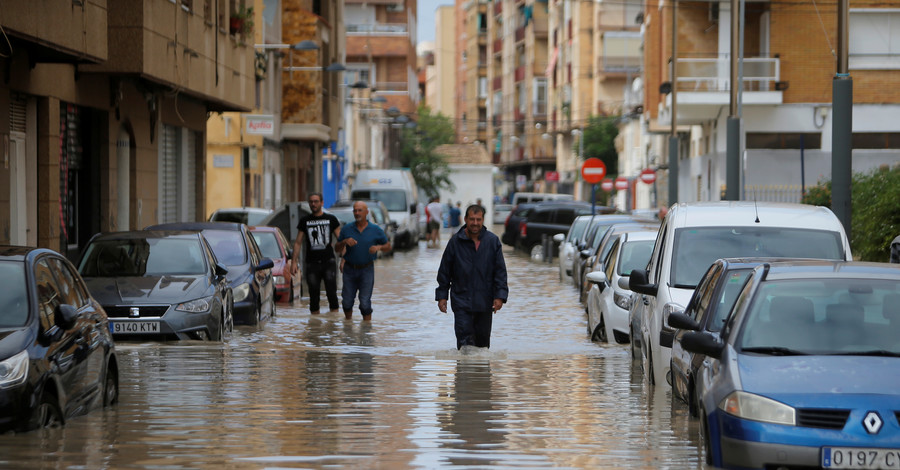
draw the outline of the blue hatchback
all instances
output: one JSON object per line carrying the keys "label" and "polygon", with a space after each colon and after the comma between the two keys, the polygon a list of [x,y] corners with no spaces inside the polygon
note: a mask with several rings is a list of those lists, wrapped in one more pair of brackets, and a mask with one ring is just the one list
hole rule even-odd
{"label": "blue hatchback", "polygon": [[900,464],[900,312],[900,266],[874,263],[818,261],[764,262],[751,273],[738,296],[719,337],[693,332],[685,334],[681,342],[686,350],[710,356],[697,372],[696,383],[708,463],[717,467],[736,468],[822,467],[827,468],[897,468]]}

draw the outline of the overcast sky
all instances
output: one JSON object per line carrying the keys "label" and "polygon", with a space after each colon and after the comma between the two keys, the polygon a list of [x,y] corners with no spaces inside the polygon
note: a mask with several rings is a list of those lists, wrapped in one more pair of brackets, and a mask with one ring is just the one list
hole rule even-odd
{"label": "overcast sky", "polygon": [[455,0],[418,0],[417,10],[418,20],[417,42],[428,41],[434,41],[435,31],[435,13],[438,6],[443,5],[453,5]]}

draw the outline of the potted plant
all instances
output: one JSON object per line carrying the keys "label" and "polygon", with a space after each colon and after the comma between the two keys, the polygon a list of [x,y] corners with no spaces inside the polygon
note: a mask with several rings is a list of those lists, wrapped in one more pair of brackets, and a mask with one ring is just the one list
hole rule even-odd
{"label": "potted plant", "polygon": [[241,5],[238,10],[232,13],[229,25],[231,34],[244,36],[253,30],[253,7],[246,7]]}

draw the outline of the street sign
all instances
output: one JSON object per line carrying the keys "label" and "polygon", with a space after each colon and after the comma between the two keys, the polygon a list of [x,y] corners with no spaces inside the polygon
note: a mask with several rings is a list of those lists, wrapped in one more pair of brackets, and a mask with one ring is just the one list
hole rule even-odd
{"label": "street sign", "polygon": [[605,178],[601,183],[601,189],[607,192],[609,192],[613,190],[614,186],[613,180],[609,178]]}
{"label": "street sign", "polygon": [[641,171],[639,177],[641,181],[647,184],[651,184],[655,182],[656,178],[656,173],[653,169],[649,168],[645,168],[645,169]]}
{"label": "street sign", "polygon": [[628,179],[624,176],[620,176],[615,179],[614,186],[616,190],[624,190],[628,189],[629,184]]}
{"label": "street sign", "polygon": [[592,184],[600,183],[606,174],[606,167],[604,162],[597,158],[588,158],[582,165],[581,173],[585,182]]}

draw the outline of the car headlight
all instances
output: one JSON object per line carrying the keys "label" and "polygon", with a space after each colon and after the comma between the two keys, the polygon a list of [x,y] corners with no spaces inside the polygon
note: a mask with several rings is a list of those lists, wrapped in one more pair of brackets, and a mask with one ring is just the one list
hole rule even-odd
{"label": "car headlight", "polygon": [[211,307],[211,303],[213,296],[202,298],[178,304],[176,307],[176,311],[181,311],[193,313],[204,313],[209,311]]}
{"label": "car headlight", "polygon": [[29,357],[27,351],[23,351],[1,362],[0,363],[0,389],[11,388],[24,382],[27,376],[29,364]]}
{"label": "car headlight", "polygon": [[250,283],[244,283],[233,289],[233,299],[236,303],[242,301],[248,297],[250,292]]}
{"label": "car headlight", "polygon": [[719,403],[718,407],[723,411],[739,418],[784,425],[796,425],[795,408],[766,397],[761,396],[742,391],[734,391]]}
{"label": "car headlight", "polygon": [[285,277],[283,276],[274,276],[274,282],[277,284],[284,284],[285,282]]}
{"label": "car headlight", "polygon": [[671,313],[679,312],[683,312],[684,308],[678,304],[674,303],[668,303],[664,305],[662,312],[662,327],[661,331],[665,332],[674,333],[675,329],[668,325],[668,318]]}
{"label": "car headlight", "polygon": [[618,292],[619,291],[614,291],[614,303],[619,307],[625,310],[629,310],[631,306],[631,297],[630,292],[626,294]]}

